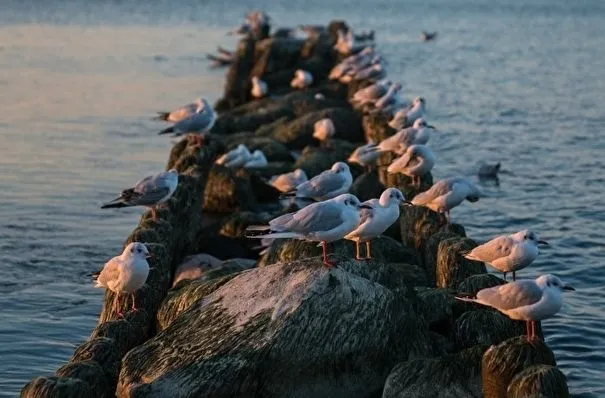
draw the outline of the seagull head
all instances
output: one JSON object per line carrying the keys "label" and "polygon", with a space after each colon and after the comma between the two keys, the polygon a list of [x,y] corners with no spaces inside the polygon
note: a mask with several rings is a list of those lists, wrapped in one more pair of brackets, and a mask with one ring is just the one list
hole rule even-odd
{"label": "seagull head", "polygon": [[521,240],[532,243],[536,246],[541,245],[548,245],[548,243],[547,242],[543,240],[539,240],[537,236],[533,231],[527,230],[523,230],[514,235],[520,240]]}
{"label": "seagull head", "polygon": [[414,98],[413,103],[414,105],[418,105],[421,104],[422,106],[426,105],[425,99],[423,97],[417,96],[419,97]]}
{"label": "seagull head", "polygon": [[536,283],[543,291],[548,290],[555,291],[559,293],[565,291],[576,291],[573,287],[567,284],[562,281],[557,277],[551,274],[542,275],[536,279]]}
{"label": "seagull head", "polygon": [[337,203],[342,204],[347,207],[354,210],[358,211],[363,208],[369,209],[373,208],[370,205],[364,204],[360,202],[358,198],[354,195],[350,194],[342,194],[331,200]]}
{"label": "seagull head", "polygon": [[128,256],[133,256],[145,259],[151,257],[151,255],[144,243],[137,242],[133,242],[129,244],[128,244],[124,250],[124,253]]}
{"label": "seagull head", "polygon": [[343,174],[349,172],[350,174],[350,169],[348,165],[346,163],[342,162],[335,162],[331,168],[332,171],[339,174]]}
{"label": "seagull head", "polygon": [[399,189],[395,188],[387,188],[381,195],[379,201],[382,207],[386,207],[393,204],[398,206],[401,202],[411,206],[411,203],[405,199],[404,195]]}
{"label": "seagull head", "polygon": [[423,118],[419,118],[415,120],[413,124],[413,127],[417,129],[424,128],[437,129],[433,126],[428,124],[427,123]]}

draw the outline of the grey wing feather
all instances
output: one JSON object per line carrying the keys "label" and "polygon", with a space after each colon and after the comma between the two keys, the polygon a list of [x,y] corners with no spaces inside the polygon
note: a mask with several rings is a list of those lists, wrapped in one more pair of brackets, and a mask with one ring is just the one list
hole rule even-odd
{"label": "grey wing feather", "polygon": [[291,221],[286,224],[287,230],[304,234],[320,231],[327,231],[335,228],[342,224],[342,215],[340,207],[330,202],[321,202],[319,203],[313,204],[302,209],[294,214]]}
{"label": "grey wing feather", "polygon": [[518,281],[495,287],[481,290],[477,294],[477,300],[500,310],[509,310],[520,307],[533,304],[539,301],[542,297],[542,290],[532,281]]}
{"label": "grey wing feather", "polygon": [[502,236],[495,238],[488,242],[473,249],[469,254],[471,256],[485,262],[489,263],[499,258],[507,256],[510,254],[514,246],[514,240],[507,236]]}
{"label": "grey wing feather", "polygon": [[170,192],[170,188],[166,184],[166,173],[159,173],[161,174],[146,177],[138,182],[134,187],[134,192],[137,194],[134,200],[137,204],[142,205],[153,204],[166,196]]}
{"label": "grey wing feather", "polygon": [[420,193],[413,198],[412,203],[416,205],[422,205],[430,202],[438,197],[448,193],[451,189],[450,181],[446,180],[440,180],[433,185],[430,189],[424,192]]}
{"label": "grey wing feather", "polygon": [[323,196],[342,187],[343,182],[343,178],[339,175],[330,171],[326,171],[297,187],[297,191],[299,191],[305,195],[311,197],[316,197]]}
{"label": "grey wing feather", "polygon": [[120,262],[119,258],[113,258],[107,262],[99,275],[97,279],[97,284],[103,286],[108,287],[108,283],[114,281],[118,280],[120,276]]}

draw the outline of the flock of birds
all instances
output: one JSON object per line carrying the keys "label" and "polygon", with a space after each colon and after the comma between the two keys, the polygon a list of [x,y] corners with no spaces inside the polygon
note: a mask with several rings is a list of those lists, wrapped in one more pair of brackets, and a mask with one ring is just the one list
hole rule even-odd
{"label": "flock of birds", "polygon": [[[451,177],[435,182],[431,188],[408,201],[398,188],[387,188],[379,198],[362,202],[349,192],[353,179],[347,162],[335,162],[331,168],[309,179],[302,169],[275,176],[268,181],[286,197],[303,198],[312,202],[297,211],[277,217],[264,226],[249,226],[246,237],[267,240],[286,238],[317,242],[323,249],[323,262],[328,268],[336,265],[328,257],[328,243],[344,239],[356,242],[356,260],[371,259],[371,243],[400,218],[400,206],[425,206],[438,213],[444,213],[449,222],[449,212],[464,201],[475,202],[484,194],[466,177]],[[371,80],[373,84],[356,92],[349,102],[363,112],[380,112],[390,116],[389,125],[398,132],[378,143],[369,142],[357,148],[347,160],[371,169],[383,153],[390,152],[399,156],[388,165],[387,172],[407,175],[418,186],[422,177],[431,171],[437,158],[427,144],[434,128],[425,121],[426,101],[421,96],[408,103],[400,97],[401,84],[386,79],[385,61],[371,45],[350,56],[332,68],[329,78],[346,84],[355,80]],[[539,255],[538,245],[545,244],[533,231],[524,230],[513,234],[499,236],[463,254],[467,259],[484,262],[505,275],[512,271],[513,282],[479,291],[475,298],[460,297],[461,300],[470,301],[493,307],[514,319],[527,321],[528,337],[535,338],[535,322],[553,316],[562,306],[562,290],[574,290],[553,275],[543,275],[534,280],[516,281],[516,272],[530,265]],[[128,245],[120,255],[110,260],[96,277],[97,285],[119,293],[132,294],[144,284],[149,272],[148,251],[143,243],[135,242]],[[173,169],[146,177],[121,193],[119,197],[101,207],[108,208],[143,206],[152,208],[170,198],[178,186],[178,172]],[[204,135],[213,128],[217,115],[205,97],[170,112],[160,112],[156,118],[173,124],[159,134],[192,135],[199,145],[203,145]],[[217,158],[215,163],[230,168],[258,168],[267,166],[267,159],[261,151],[252,152],[243,144]],[[336,132],[333,121],[328,118],[315,122],[313,136],[327,147]],[[335,50],[353,52],[354,38],[350,32],[340,32]],[[305,83],[295,88],[304,88],[314,80],[303,71],[293,78]],[[265,82],[253,77],[253,89],[266,96],[268,87],[257,88]],[[262,23],[264,13],[255,13],[249,19],[248,24]],[[365,244],[365,256],[361,255],[361,244]],[[136,310],[135,299],[132,295],[132,309]]]}

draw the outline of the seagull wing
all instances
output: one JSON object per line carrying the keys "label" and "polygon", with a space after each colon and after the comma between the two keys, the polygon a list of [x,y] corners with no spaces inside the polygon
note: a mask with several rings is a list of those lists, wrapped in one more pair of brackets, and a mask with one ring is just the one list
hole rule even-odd
{"label": "seagull wing", "polygon": [[534,304],[542,298],[542,291],[534,281],[528,280],[524,281],[511,282],[507,284],[485,289],[478,292],[476,301],[480,303],[493,307],[500,310],[508,310]]}

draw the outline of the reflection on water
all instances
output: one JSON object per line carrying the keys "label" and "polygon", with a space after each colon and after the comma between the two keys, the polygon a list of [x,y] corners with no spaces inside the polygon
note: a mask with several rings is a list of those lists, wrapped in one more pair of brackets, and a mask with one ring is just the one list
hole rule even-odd
{"label": "reflection on water", "polygon": [[[51,373],[71,356],[74,346],[88,336],[100,311],[102,292],[93,288],[88,275],[120,250],[121,243],[137,222],[140,209],[102,212],[97,205],[146,173],[163,169],[171,144],[155,134],[163,125],[150,119],[156,112],[186,103],[203,93],[216,100],[222,89],[224,70],[209,70],[203,54],[219,45],[234,47],[233,39],[222,34],[239,20],[249,5],[244,2],[153,1],[142,8],[138,2],[47,2],[7,0],[0,16],[0,80],[2,117],[0,121],[0,219],[0,309],[1,393],[12,397],[32,376]],[[602,154],[605,146],[600,131],[604,123],[605,61],[600,34],[604,9],[600,1],[569,2],[536,0],[520,4],[509,0],[496,5],[484,0],[412,1],[404,7],[392,0],[381,0],[379,7],[343,1],[326,4],[317,0],[303,4],[265,0],[263,5],[282,26],[344,18],[361,29],[376,29],[380,51],[387,56],[391,78],[402,81],[406,97],[422,94],[428,100],[429,120],[441,128],[430,141],[439,159],[434,172],[438,178],[472,169],[479,160],[503,163],[499,184],[484,185],[491,198],[455,210],[452,217],[466,226],[469,235],[482,241],[496,234],[530,227],[551,243],[532,267],[522,272],[524,278],[551,271],[579,289],[568,297],[560,316],[544,323],[547,339],[577,396],[599,396],[605,394],[602,382],[604,329],[603,252],[605,209],[602,199],[604,182]],[[438,41],[420,44],[417,36],[422,29],[440,31]]]}

